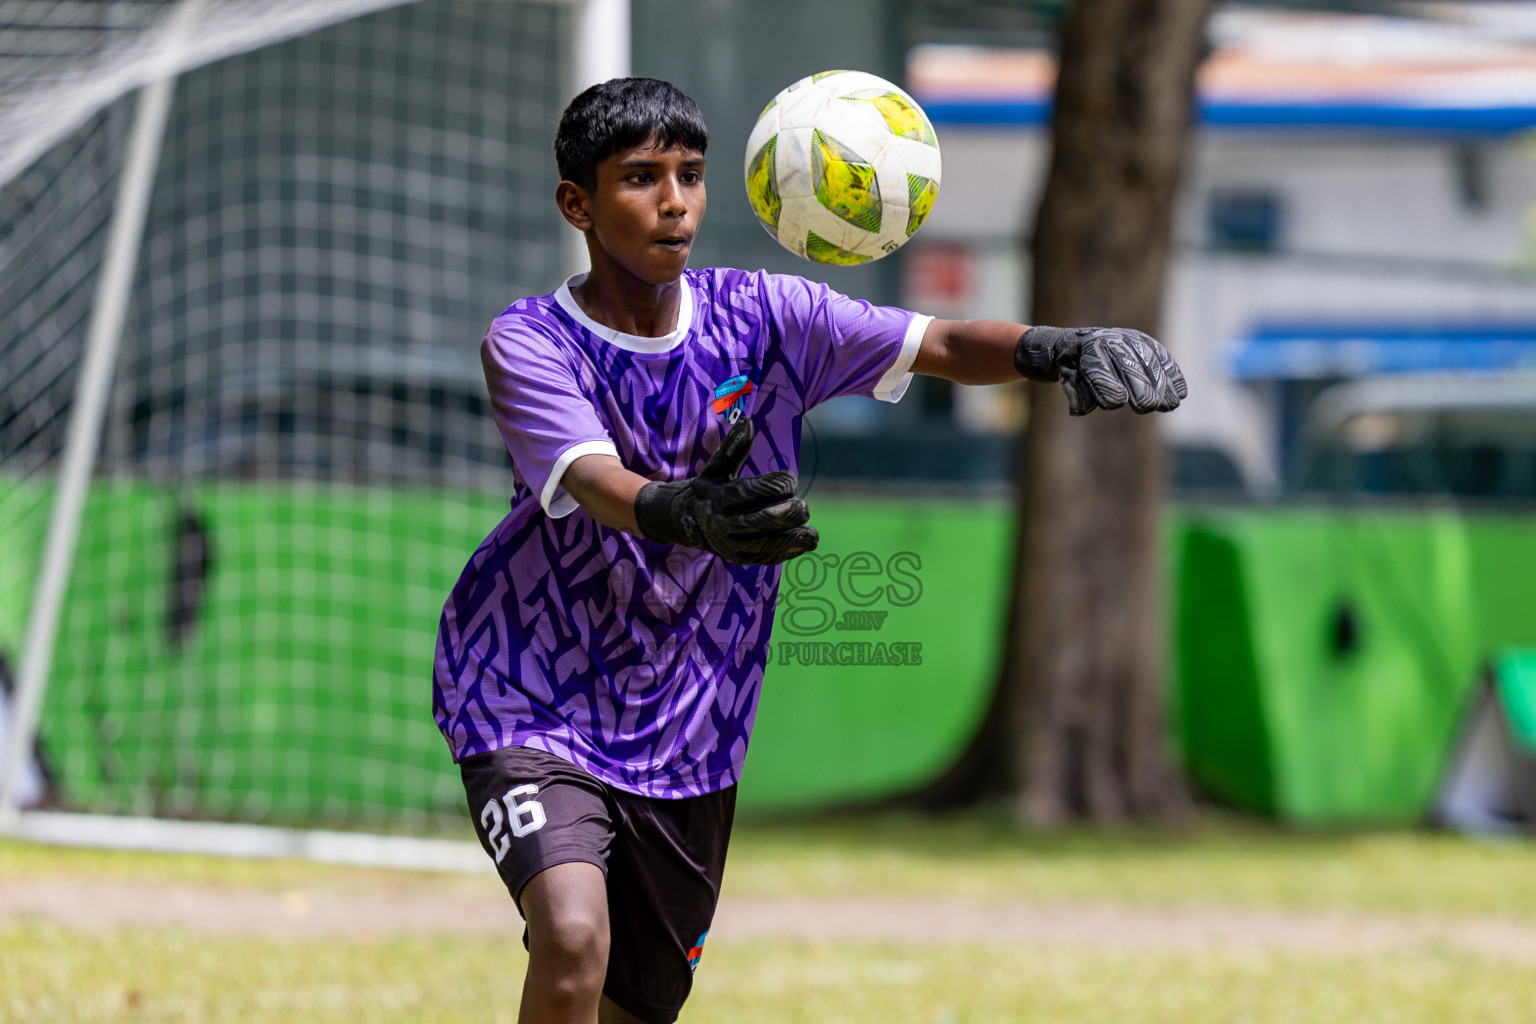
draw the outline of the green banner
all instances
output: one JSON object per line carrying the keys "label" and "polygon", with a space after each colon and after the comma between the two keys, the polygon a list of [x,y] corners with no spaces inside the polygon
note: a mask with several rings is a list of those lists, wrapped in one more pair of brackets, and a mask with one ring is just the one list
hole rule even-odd
{"label": "green banner", "polygon": [[[42,722],[42,744],[69,806],[110,811],[411,828],[458,819],[462,797],[456,771],[430,717],[430,667],[441,603],[466,559],[506,509],[502,496],[225,483],[175,490],[142,482],[99,482],[88,502]],[[1198,786],[1234,805],[1304,823],[1407,822],[1419,819],[1435,789],[1469,690],[1493,652],[1536,644],[1536,527],[1526,518],[1434,512],[1239,508],[1174,514],[1166,531],[1174,737]],[[995,686],[1013,555],[1013,513],[998,503],[815,495],[821,549],[786,566],[766,680],[740,795],[744,811],[807,809],[890,797],[935,779],[970,742]],[[9,484],[0,491],[0,647],[16,665],[46,520],[47,489]],[[1524,741],[1536,744],[1536,661],[1512,655],[1500,664],[1501,692]],[[188,570],[187,552],[206,544],[206,578]],[[191,606],[196,616],[180,631],[174,621]]]}

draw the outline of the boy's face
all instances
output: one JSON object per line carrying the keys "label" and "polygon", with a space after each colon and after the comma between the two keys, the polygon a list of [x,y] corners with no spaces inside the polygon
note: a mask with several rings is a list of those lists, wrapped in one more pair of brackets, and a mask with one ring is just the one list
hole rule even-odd
{"label": "boy's face", "polygon": [[578,210],[562,198],[562,210],[577,228],[587,231],[595,270],[605,260],[648,284],[659,285],[677,280],[682,274],[706,204],[704,155],[692,149],[657,150],[648,142],[605,158],[596,167],[596,189],[571,196]]}

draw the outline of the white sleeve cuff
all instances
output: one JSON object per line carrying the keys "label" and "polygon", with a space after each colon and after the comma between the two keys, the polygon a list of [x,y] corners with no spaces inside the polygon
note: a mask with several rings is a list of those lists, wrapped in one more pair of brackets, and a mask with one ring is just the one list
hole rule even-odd
{"label": "white sleeve cuff", "polygon": [[610,455],[618,458],[617,449],[611,441],[601,440],[578,442],[560,454],[546,481],[540,497],[540,504],[549,516],[560,519],[576,510],[578,503],[561,485],[564,473],[575,460],[586,455]]}
{"label": "white sleeve cuff", "polygon": [[915,314],[909,324],[900,351],[874,388],[873,397],[880,400],[894,403],[900,400],[906,391],[912,379],[911,367],[919,350],[925,331],[934,318],[927,315]]}

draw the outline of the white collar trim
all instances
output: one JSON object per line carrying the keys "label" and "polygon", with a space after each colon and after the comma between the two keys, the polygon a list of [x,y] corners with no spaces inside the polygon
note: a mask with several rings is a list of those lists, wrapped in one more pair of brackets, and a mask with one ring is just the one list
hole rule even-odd
{"label": "white collar trim", "polygon": [[630,335],[599,323],[587,315],[580,307],[570,289],[585,280],[587,273],[579,273],[567,279],[555,293],[556,302],[581,325],[597,337],[624,350],[642,353],[660,353],[669,351],[679,345],[689,332],[693,310],[692,292],[686,274],[680,279],[682,290],[676,327],[671,333],[656,337]]}

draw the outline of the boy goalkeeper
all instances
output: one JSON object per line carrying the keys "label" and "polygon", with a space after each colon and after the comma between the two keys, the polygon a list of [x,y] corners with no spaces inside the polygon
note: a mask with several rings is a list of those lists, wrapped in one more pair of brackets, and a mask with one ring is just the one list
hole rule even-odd
{"label": "boy goalkeeper", "polygon": [[520,1021],[668,1023],[676,1019],[691,987],[716,905],[739,779],[767,659],[780,563],[814,548],[818,538],[795,488],[801,419],[807,410],[840,394],[898,401],[915,372],[973,385],[1027,379],[1062,382],[1074,414],[1129,404],[1138,412],[1173,409],[1186,392],[1182,374],[1160,344],[1135,330],[1032,328],[995,321],[946,321],[851,299],[801,278],[727,269],[685,269],[705,206],[706,129],[694,102],[666,82],[631,77],[588,88],[564,111],[555,142],[558,209],[586,238],[592,269],[547,295],[517,301],[493,321],[481,349],[487,384],[517,478],[509,513],[475,552],[444,606],[434,664],[434,715],[461,770],[480,838],[524,918],[529,956]]}

